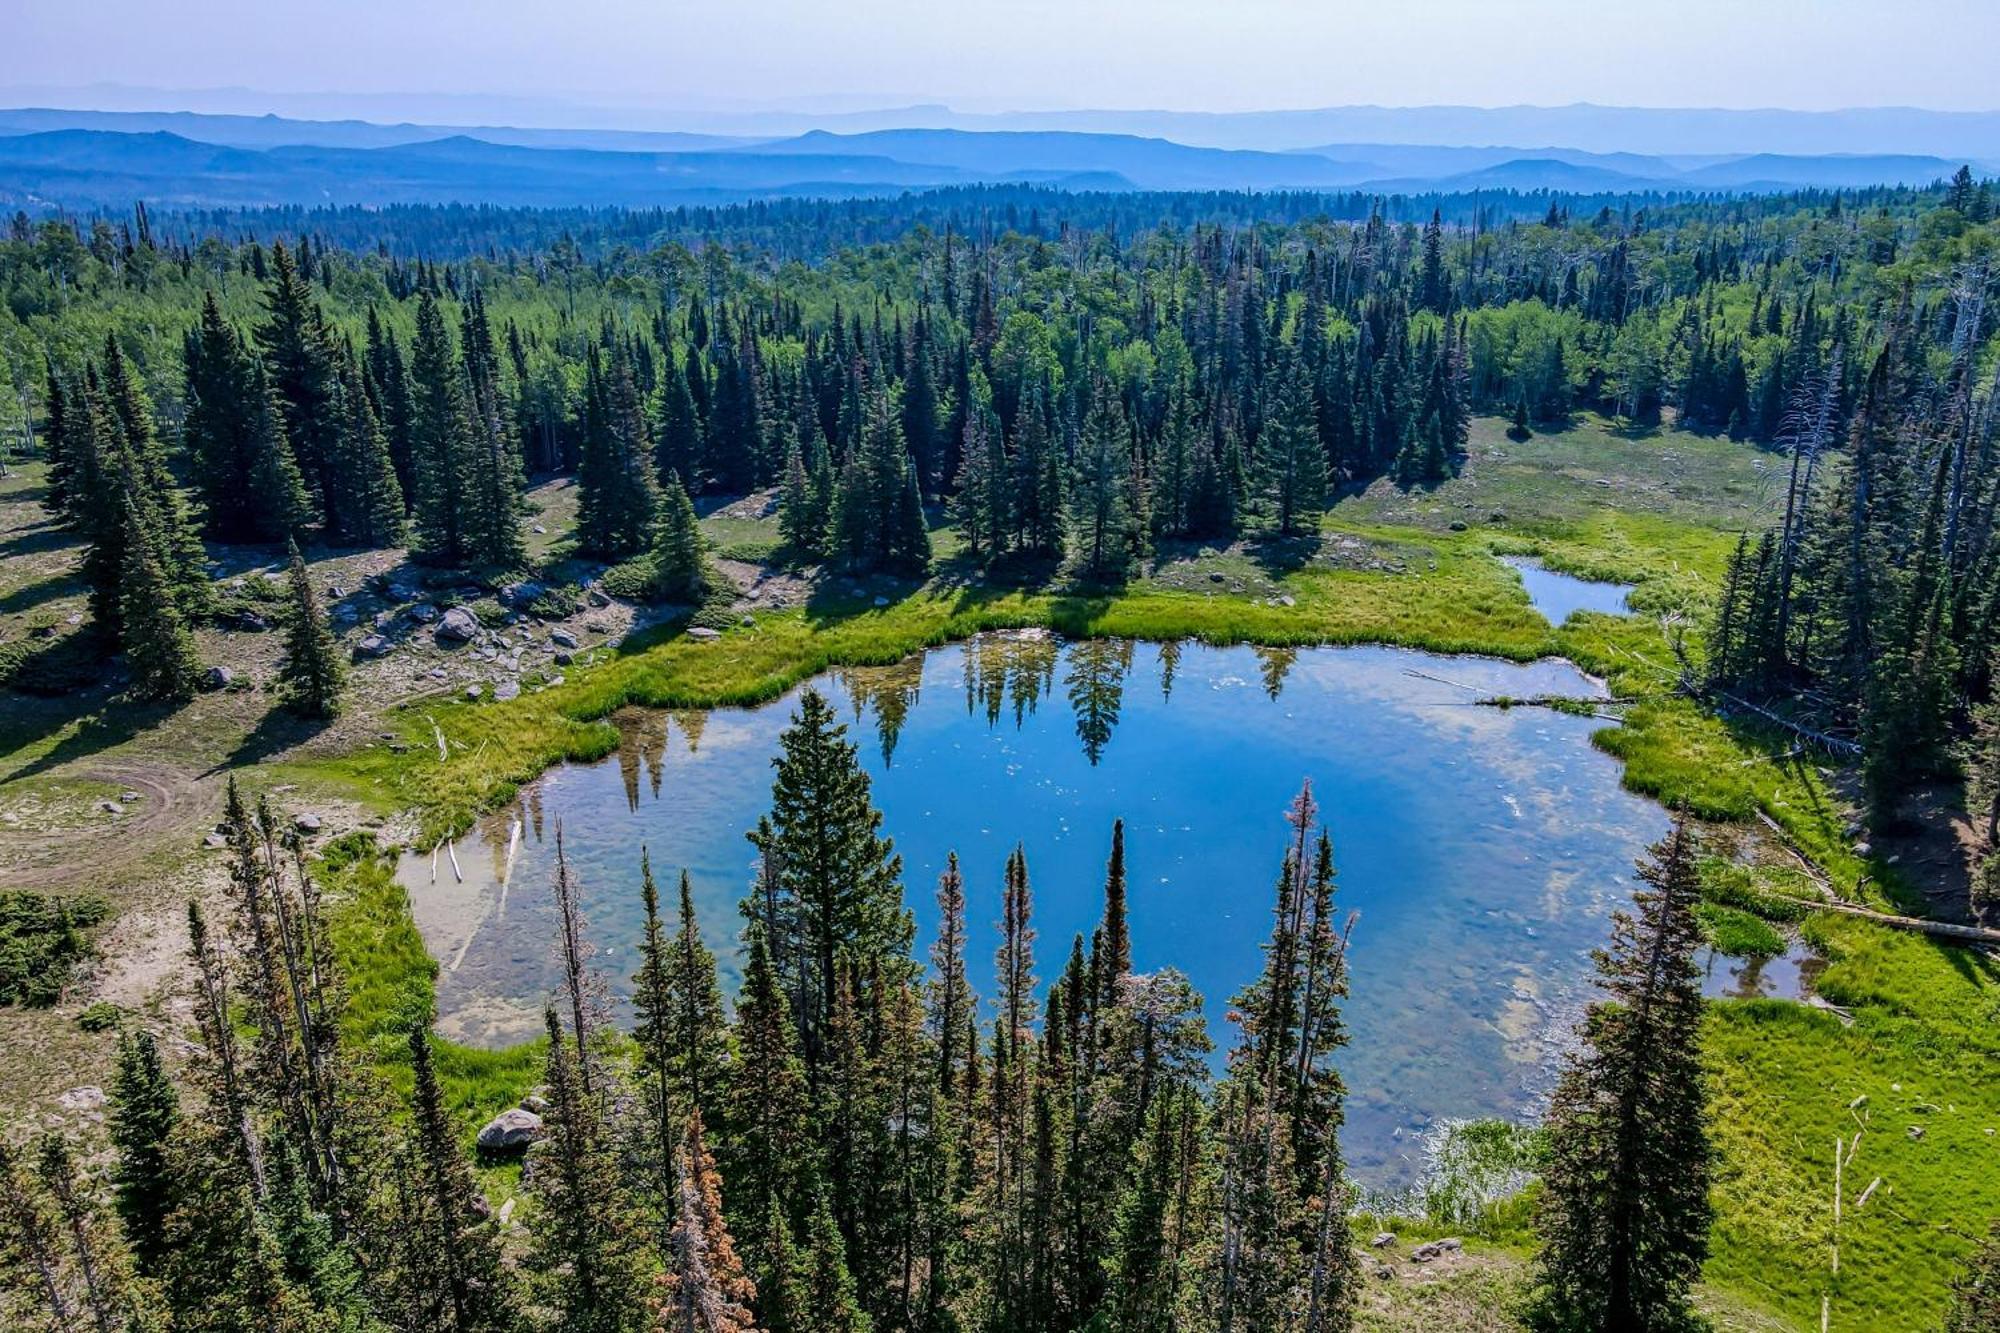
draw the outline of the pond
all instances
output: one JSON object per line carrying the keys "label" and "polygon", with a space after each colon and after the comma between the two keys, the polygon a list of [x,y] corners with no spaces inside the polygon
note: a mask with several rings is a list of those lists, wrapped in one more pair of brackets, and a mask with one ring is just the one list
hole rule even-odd
{"label": "pond", "polygon": [[1616,615],[1628,614],[1631,585],[1587,580],[1547,568],[1538,560],[1531,557],[1503,557],[1501,562],[1516,570],[1534,608],[1553,625],[1561,626],[1574,612],[1585,611]]}
{"label": "pond", "polygon": [[[1360,1179],[1378,1185],[1408,1180],[1417,1137],[1433,1119],[1533,1112],[1580,1006],[1590,996],[1588,951],[1605,941],[1609,911],[1630,901],[1633,859],[1669,825],[1664,809],[1621,788],[1619,765],[1588,742],[1602,722],[1541,709],[1476,706],[1478,695],[1588,694],[1601,687],[1561,660],[1525,664],[1365,647],[1288,650],[1053,639],[1029,633],[985,636],[886,668],[838,672],[817,682],[846,716],[899,852],[923,950],[935,923],[934,884],[949,849],[958,851],[967,878],[974,982],[989,999],[1003,861],[1018,840],[1025,847],[1034,893],[1038,974],[1046,981],[1097,916],[1113,819],[1126,820],[1134,959],[1141,969],[1176,966],[1202,991],[1217,1048],[1232,1042],[1227,1003],[1258,971],[1293,794],[1310,777],[1337,850],[1340,910],[1359,912],[1351,950],[1348,1152]],[[738,902],[751,882],[753,851],[743,835],[769,804],[770,760],[797,693],[758,709],[619,715],[624,744],[604,762],[556,767],[457,844],[455,856],[410,855],[401,869],[420,926],[437,959],[441,1030],[462,1040],[497,1045],[533,1035],[556,976],[550,883],[555,822],[561,820],[604,973],[622,997],[635,963],[640,845],[647,845],[666,894],[686,866],[704,927],[733,986]]]}

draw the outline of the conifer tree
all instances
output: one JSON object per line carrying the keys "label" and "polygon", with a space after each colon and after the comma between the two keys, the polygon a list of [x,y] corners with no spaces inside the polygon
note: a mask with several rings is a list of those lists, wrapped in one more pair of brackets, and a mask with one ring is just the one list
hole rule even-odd
{"label": "conifer tree", "polygon": [[235,330],[224,321],[211,291],[205,295],[198,328],[188,338],[185,357],[186,380],[184,438],[193,466],[208,532],[222,542],[274,543],[311,520],[312,507],[262,367],[249,356]]}
{"label": "conifer tree", "polygon": [[661,495],[654,478],[656,465],[629,359],[621,349],[613,353],[608,369],[601,366],[593,350],[586,379],[583,433],[577,479],[579,497],[576,535],[583,553],[614,561],[645,550],[652,544]]}
{"label": "conifer tree", "polygon": [[545,1138],[534,1182],[540,1208],[528,1263],[536,1296],[554,1315],[551,1327],[564,1333],[625,1333],[642,1328],[645,1311],[637,1227],[609,1144],[605,1141],[598,1102],[582,1083],[574,1048],[551,1006],[545,1014],[549,1051],[545,1074],[550,1103],[544,1124]]}
{"label": "conifer tree", "polygon": [[405,1237],[406,1252],[412,1257],[410,1279],[432,1326],[450,1333],[504,1333],[519,1326],[509,1271],[503,1265],[499,1240],[491,1224],[480,1219],[475,1211],[479,1191],[465,1158],[456,1125],[437,1078],[429,1033],[413,1026],[409,1038],[413,1078],[410,1169],[416,1176],[413,1186],[423,1195],[423,1207],[416,1212],[416,1234]]}
{"label": "conifer tree", "polygon": [[96,1196],[89,1182],[81,1177],[66,1141],[58,1132],[44,1135],[37,1152],[36,1172],[53,1208],[54,1219],[72,1258],[77,1280],[79,1302],[97,1333],[111,1333],[126,1326],[128,1314],[133,1314],[121,1253],[114,1249],[99,1217]]}
{"label": "conifer tree", "polygon": [[1638,869],[1646,887],[1634,894],[1638,914],[1615,914],[1611,945],[1596,956],[1600,984],[1608,998],[1590,1008],[1584,1031],[1585,1045],[1567,1064],[1552,1101],[1548,1121],[1549,1149],[1537,1219],[1542,1238],[1533,1322],[1549,1329],[1667,1329],[1687,1326],[1689,1294],[1708,1252],[1711,1164],[1700,1040],[1703,1001],[1696,955],[1704,936],[1693,910],[1701,898],[1694,837],[1684,816]]}
{"label": "conifer tree", "polygon": [[873,1324],[857,1303],[855,1285],[848,1268],[845,1242],[825,1191],[818,1192],[806,1229],[806,1248],[801,1258],[800,1287],[803,1301],[793,1333],[870,1333]]}
{"label": "conifer tree", "polygon": [[59,1333],[76,1328],[79,1302],[71,1287],[58,1220],[51,1202],[24,1164],[16,1161],[15,1149],[0,1139],[0,1276],[10,1279],[0,1286],[0,1293],[10,1288],[31,1291],[39,1322]]}
{"label": "conifer tree", "polygon": [[1325,453],[1320,441],[1310,382],[1296,356],[1288,351],[1271,371],[1266,386],[1267,415],[1258,436],[1256,453],[1260,490],[1278,534],[1288,536],[1313,532],[1325,503],[1327,477]]}
{"label": "conifer tree", "polygon": [[803,1010],[797,1015],[809,1067],[817,1068],[824,1053],[824,1029],[833,1009],[837,981],[836,958],[844,954],[857,968],[894,967],[909,951],[913,927],[902,901],[901,860],[890,841],[879,834],[882,816],[872,803],[869,777],[859,764],[857,750],[821,693],[807,688],[792,722],[780,736],[770,816],[750,837],[773,874],[777,893],[797,912],[803,927],[803,947],[792,963]]}
{"label": "conifer tree", "polygon": [[[790,1217],[802,1213],[819,1169],[811,1120],[810,1091],[796,1031],[761,928],[752,926],[742,988],[737,1003],[737,1062],[726,1091],[728,1134],[724,1164],[739,1211],[736,1229],[762,1258],[764,1275],[772,1274],[789,1242]],[[785,1282],[760,1280],[768,1301],[782,1299]],[[775,1326],[779,1322],[767,1307],[765,1316]]]}
{"label": "conifer tree", "polygon": [[175,1208],[174,1178],[167,1159],[181,1120],[178,1095],[162,1064],[154,1037],[144,1028],[121,1032],[112,1094],[111,1137],[119,1156],[112,1174],[114,1206],[134,1256],[143,1269],[155,1266],[165,1254],[165,1221]]}
{"label": "conifer tree", "polygon": [[1081,433],[1068,491],[1069,519],[1075,552],[1082,572],[1092,579],[1116,578],[1127,572],[1140,520],[1131,503],[1126,482],[1133,465],[1124,414],[1107,386],[1100,383],[1093,391],[1092,404]]}
{"label": "conifer tree", "polygon": [[697,605],[705,599],[711,582],[704,554],[705,545],[689,496],[677,476],[669,475],[663,486],[653,553],[652,596],[674,604]]}
{"label": "conifer tree", "polygon": [[385,547],[399,544],[405,538],[405,500],[395,469],[389,442],[363,382],[359,364],[346,355],[336,373],[334,406],[338,416],[332,436],[335,464],[327,481],[333,500],[327,536],[336,543],[360,547]]}
{"label": "conifer tree", "polygon": [[746,1276],[725,1219],[719,1174],[705,1144],[700,1113],[690,1112],[674,1160],[676,1204],[668,1267],[662,1281],[661,1333],[758,1333],[750,1307],[757,1299],[756,1287]]}
{"label": "conifer tree", "polygon": [[135,688],[142,697],[172,701],[183,700],[193,695],[201,666],[191,634],[175,601],[157,551],[159,535],[143,521],[139,507],[128,495],[123,507],[124,531],[119,596],[121,638]]}
{"label": "conifer tree", "polygon": [[414,538],[419,554],[442,565],[462,566],[474,558],[473,535],[466,511],[471,483],[472,428],[448,328],[433,296],[426,290],[420,293],[408,373],[410,388],[411,505],[415,524]]}
{"label": "conifer tree", "polygon": [[296,543],[287,541],[289,602],[287,620],[286,659],[280,673],[281,687],[289,706],[306,717],[326,719],[338,714],[347,674],[316,589]]}
{"label": "conifer tree", "polygon": [[284,421],[285,433],[319,516],[329,529],[340,530],[346,518],[338,509],[339,497],[336,474],[339,468],[336,352],[332,333],[292,252],[281,242],[272,246],[270,280],[264,295],[266,318],[254,331]]}

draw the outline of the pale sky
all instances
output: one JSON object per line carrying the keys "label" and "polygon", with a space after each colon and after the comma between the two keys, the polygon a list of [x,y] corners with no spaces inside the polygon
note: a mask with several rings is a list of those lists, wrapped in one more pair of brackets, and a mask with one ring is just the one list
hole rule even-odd
{"label": "pale sky", "polygon": [[1896,105],[1962,110],[2000,108],[1992,74],[2000,46],[2000,0],[987,0],[337,0],[0,0],[0,90],[114,84],[160,89],[242,88],[271,93],[418,94],[557,99],[606,107],[663,108],[944,101],[966,110],[1100,107],[1230,111],[1358,104],[1564,104],[1821,108]]}

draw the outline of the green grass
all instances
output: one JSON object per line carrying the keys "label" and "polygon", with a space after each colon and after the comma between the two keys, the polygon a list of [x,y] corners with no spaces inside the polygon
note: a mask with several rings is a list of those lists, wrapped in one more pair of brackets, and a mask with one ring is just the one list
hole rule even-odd
{"label": "green grass", "polygon": [[[1764,815],[1841,890],[1890,905],[1899,897],[1894,872],[1856,858],[1844,833],[1846,814],[1820,770],[1769,733],[1714,717],[1674,691],[1679,666],[1659,615],[1698,621],[1739,527],[1754,521],[1768,491],[1766,459],[1727,441],[1620,432],[1594,421],[1516,445],[1491,421],[1477,425],[1467,473],[1430,493],[1376,486],[1328,515],[1325,550],[1301,564],[1298,551],[1177,551],[1124,589],[1098,594],[1011,589],[950,572],[874,607],[879,582],[856,596],[822,591],[806,609],[765,613],[705,644],[668,625],[639,637],[558,687],[505,704],[438,701],[407,706],[388,721],[408,752],[377,745],[301,767],[383,808],[415,809],[430,836],[458,827],[555,762],[602,757],[618,742],[607,715],[626,704],[687,708],[761,703],[829,667],[893,663],[923,648],[987,630],[1040,624],[1064,633],[1293,645],[1373,642],[1518,659],[1563,654],[1629,701],[1623,726],[1597,732],[1596,743],[1623,761],[1627,786],[1706,819],[1744,824]],[[1816,1328],[1823,1293],[1839,1328],[1908,1328],[1936,1314],[1953,1267],[2000,1204],[2000,1173],[1991,1171],[2000,1121],[1995,977],[1988,962],[1864,922],[1815,916],[1801,930],[1833,960],[1816,983],[1821,995],[1853,1012],[1853,1024],[1791,1002],[1730,1000],[1713,1005],[1707,1041],[1722,1169],[1707,1304],[1728,1328]],[[352,1023],[395,1077],[394,1024],[428,1000],[431,966],[385,862],[350,866],[341,945],[358,982]],[[1721,943],[1761,951],[1800,910],[1776,900],[1801,888],[1785,872],[1730,864],[1706,867],[1707,913]],[[1568,572],[1635,582],[1635,617],[1581,615],[1549,628],[1496,555],[1529,552]],[[1433,1327],[1463,1300],[1501,1328],[1519,1273],[1497,1264],[1473,1267],[1445,1293],[1397,1289],[1370,1317],[1377,1327]],[[535,1047],[485,1053],[448,1046],[439,1061],[467,1124],[510,1103],[540,1071]],[[1856,1131],[1858,1114],[1869,1120],[1847,1187],[1850,1214],[1838,1280],[1828,1274],[1832,1136]],[[765,537],[755,522],[704,521],[718,539],[745,550]],[[1859,1212],[1852,1203],[1876,1174],[1885,1182]],[[450,747],[439,761],[432,719]]]}
{"label": "green grass", "polygon": [[1770,959],[1785,951],[1785,939],[1765,921],[1745,910],[1724,905],[1704,902],[1698,906],[1697,913],[1711,944],[1718,952],[1732,957],[1748,959]]}

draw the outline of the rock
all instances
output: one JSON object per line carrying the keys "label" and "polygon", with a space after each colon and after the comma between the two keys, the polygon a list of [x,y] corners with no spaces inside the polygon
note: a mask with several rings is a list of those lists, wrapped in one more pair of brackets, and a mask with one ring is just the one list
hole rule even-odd
{"label": "rock", "polygon": [[120,800],[127,803],[137,801],[143,798],[140,792],[128,790],[121,794]]}
{"label": "rock", "polygon": [[720,632],[712,628],[703,626],[691,627],[686,633],[689,638],[699,642],[711,642],[717,640],[721,637]]}
{"label": "rock", "polygon": [[1225,576],[1220,571],[1213,571],[1208,574],[1208,579],[1211,583],[1220,584],[1224,582]]}
{"label": "rock", "polygon": [[1460,1252],[1463,1248],[1462,1240],[1455,1237],[1447,1237],[1418,1246],[1409,1253],[1408,1257],[1411,1262],[1418,1263],[1432,1262],[1447,1255]]}
{"label": "rock", "polygon": [[559,666],[566,666],[572,664],[574,660],[574,654],[566,650],[558,650],[553,655],[553,662]]}
{"label": "rock", "polygon": [[498,1224],[502,1227],[509,1225],[517,1200],[511,1196],[501,1204],[498,1214]]}
{"label": "rock", "polygon": [[65,624],[72,627],[82,625],[84,617],[81,613],[72,613],[65,617]]}
{"label": "rock", "polygon": [[328,590],[329,596],[336,599],[346,597],[348,591],[342,584],[335,583],[330,585]]}
{"label": "rock", "polygon": [[610,606],[612,601],[609,595],[599,589],[592,588],[588,595],[589,601],[592,606],[601,608]]}
{"label": "rock", "polygon": [[474,1191],[471,1195],[468,1205],[468,1215],[482,1221],[489,1219],[493,1212],[491,1205],[481,1193]]}
{"label": "rock", "polygon": [[547,1112],[548,1104],[546,1098],[536,1093],[531,1092],[523,1097],[520,1102],[521,1108],[539,1115]]}
{"label": "rock", "polygon": [[262,632],[270,629],[270,623],[266,618],[254,611],[244,611],[237,618],[236,624],[238,629],[248,632]]}
{"label": "rock", "polygon": [[887,607],[890,603],[890,599],[883,595],[876,595],[873,600],[873,605],[877,607]]}
{"label": "rock", "polygon": [[117,815],[124,813],[123,808],[118,802],[107,800],[99,800],[96,805],[97,811],[108,814]]}
{"label": "rock", "polygon": [[317,833],[322,827],[322,820],[317,814],[310,812],[303,812],[296,816],[294,822],[296,828],[299,832],[308,834]]}
{"label": "rock", "polygon": [[532,1111],[517,1107],[502,1112],[481,1128],[476,1137],[476,1145],[482,1150],[492,1152],[524,1151],[541,1136],[543,1123],[541,1116]]}
{"label": "rock", "polygon": [[1386,1232],[1379,1232],[1371,1239],[1370,1244],[1372,1248],[1380,1249],[1393,1246],[1397,1243],[1397,1238],[1394,1233]]}
{"label": "rock", "polygon": [[547,530],[545,526],[539,523],[532,526],[532,531],[537,535],[546,534]]}
{"label": "rock", "polygon": [[202,680],[202,689],[212,692],[226,688],[235,681],[235,672],[227,666],[218,665],[209,668],[204,674]]}
{"label": "rock", "polygon": [[494,696],[496,700],[506,701],[518,697],[521,692],[521,687],[518,681],[509,679],[499,682],[494,689]]}
{"label": "rock", "polygon": [[753,616],[746,614],[740,618],[739,624],[743,627],[749,628],[755,626],[755,621]]}
{"label": "rock", "polygon": [[559,686],[565,683],[566,678],[562,673],[557,673],[546,680],[545,685],[550,687]]}
{"label": "rock", "polygon": [[378,634],[371,634],[359,641],[354,648],[352,655],[356,661],[381,657],[390,651],[391,645],[387,638]]}
{"label": "rock", "polygon": [[1907,1128],[1907,1134],[1909,1139],[1913,1140],[1920,1140],[1925,1137],[1926,1131],[1924,1127],[1919,1125],[1912,1125]]}
{"label": "rock", "polygon": [[464,607],[454,607],[443,614],[434,632],[437,641],[459,643],[468,642],[477,637],[481,631],[481,626],[476,616]]}
{"label": "rock", "polygon": [[1853,851],[1857,856],[1866,857],[1870,855],[1872,848],[1870,842],[1865,841],[1858,841],[1853,844]]}
{"label": "rock", "polygon": [[475,702],[482,698],[486,687],[481,683],[474,683],[467,686],[465,692],[466,700]]}
{"label": "rock", "polygon": [[551,642],[561,648],[573,650],[579,647],[579,641],[575,634],[564,628],[557,628],[550,631],[549,638]]}
{"label": "rock", "polygon": [[227,846],[227,839],[220,833],[210,832],[204,836],[203,843],[204,847],[210,850],[218,850]]}
{"label": "rock", "polygon": [[1389,1264],[1377,1264],[1374,1269],[1374,1276],[1381,1280],[1393,1280],[1396,1276],[1396,1272]]}
{"label": "rock", "polygon": [[84,1085],[65,1091],[56,1097],[57,1105],[67,1112],[84,1113],[101,1110],[108,1102],[108,1096],[100,1086]]}
{"label": "rock", "polygon": [[410,608],[408,612],[411,619],[421,623],[430,623],[437,620],[440,614],[437,608],[429,603],[420,603]]}
{"label": "rock", "polygon": [[1451,531],[1458,532],[1462,532],[1467,530],[1468,526],[1463,520],[1453,520],[1448,526]]}
{"label": "rock", "polygon": [[503,585],[498,591],[497,596],[503,604],[511,607],[528,605],[544,594],[545,590],[541,584],[531,581],[522,581]]}

